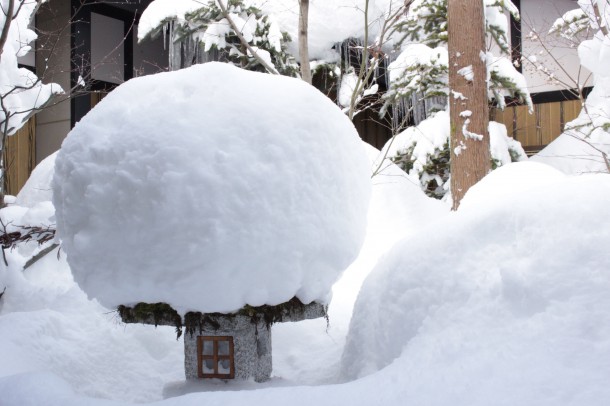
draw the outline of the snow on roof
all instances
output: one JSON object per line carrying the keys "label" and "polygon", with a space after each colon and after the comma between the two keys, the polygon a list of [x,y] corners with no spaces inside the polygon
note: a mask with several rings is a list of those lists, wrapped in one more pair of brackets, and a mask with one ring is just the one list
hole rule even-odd
{"label": "snow on roof", "polygon": [[221,63],[207,63],[184,70],[132,79],[115,90],[74,127],[57,156],[53,183],[58,232],[76,280],[90,297],[95,297],[108,308],[140,302],[167,302],[182,313],[187,311],[226,312],[248,305],[278,304],[297,296],[304,303],[327,300],[332,285],[356,256],[363,242],[370,189],[370,169],[367,156],[352,124],[331,101],[314,88],[297,79],[250,72]]}
{"label": "snow on roof", "polygon": [[[310,0],[308,40],[310,59],[336,60],[336,53],[331,49],[335,44],[351,37],[364,38],[364,18],[365,0]],[[143,12],[140,22],[138,34],[140,40],[165,21],[172,19],[183,22],[185,14],[202,7],[205,2],[194,0],[154,0]],[[298,56],[298,27],[299,5],[298,0],[252,0],[245,3],[254,5],[268,14],[280,24],[281,29],[291,36],[292,42],[289,46],[289,50],[293,55]],[[370,41],[374,40],[380,29],[382,16],[389,14],[389,10],[396,10],[401,4],[403,0],[376,0],[369,3],[369,35]]]}
{"label": "snow on roof", "polygon": [[166,21],[174,19],[180,22],[184,22],[185,15],[198,9],[204,6],[207,1],[195,0],[153,0],[143,12],[139,21],[138,28],[138,40],[141,41],[154,30]]}

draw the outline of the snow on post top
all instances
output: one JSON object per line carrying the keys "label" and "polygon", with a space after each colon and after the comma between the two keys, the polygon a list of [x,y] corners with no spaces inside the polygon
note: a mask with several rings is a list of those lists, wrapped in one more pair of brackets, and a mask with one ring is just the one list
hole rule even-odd
{"label": "snow on post top", "polygon": [[89,296],[111,309],[121,304],[167,302],[183,314],[188,311],[231,312],[246,305],[280,304],[296,296],[304,303],[328,300],[331,286],[357,255],[363,241],[370,190],[370,169],[366,154],[353,125],[330,100],[314,88],[297,79],[245,71],[227,64],[209,63],[178,71],[133,79],[118,87],[73,128],[57,157],[53,184],[58,232],[76,281]]}

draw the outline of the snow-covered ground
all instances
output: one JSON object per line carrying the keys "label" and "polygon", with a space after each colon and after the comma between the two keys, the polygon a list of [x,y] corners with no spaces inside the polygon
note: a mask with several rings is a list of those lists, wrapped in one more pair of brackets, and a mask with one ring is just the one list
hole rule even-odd
{"label": "snow-covered ground", "polygon": [[[63,253],[53,253],[22,272],[23,257],[18,251],[8,252],[9,267],[2,272],[7,287],[0,312],[0,390],[2,405],[120,405],[146,401],[164,405],[219,404],[324,404],[511,405],[606,405],[610,400],[608,385],[610,348],[610,298],[610,256],[609,175],[566,176],[545,165],[525,162],[501,167],[469,192],[458,213],[449,213],[445,206],[424,196],[420,190],[392,167],[374,179],[367,239],[359,257],[335,286],[328,329],[324,320],[274,326],[274,369],[272,381],[264,384],[184,383],[182,342],[175,339],[173,328],[121,324],[114,313],[88,298],[73,280]],[[347,325],[360,283],[372,269],[357,302],[349,334]],[[17,218],[25,213],[14,206],[3,211],[3,216]],[[42,218],[40,205],[31,205],[38,218]],[[395,247],[375,266],[378,259],[391,246]],[[36,190],[26,189],[19,200]],[[348,344],[342,357],[346,334]]]}
{"label": "snow-covered ground", "polygon": [[[274,326],[274,371],[270,382],[184,382],[183,343],[176,340],[173,328],[122,324],[114,311],[89,298],[75,281],[64,251],[56,249],[25,270],[26,260],[43,248],[31,243],[6,253],[7,267],[0,262],[0,289],[7,288],[0,300],[0,405],[131,405],[137,402],[158,405],[367,405],[483,406],[494,405],[605,406],[610,404],[610,318],[610,213],[610,174],[571,175],[580,164],[570,160],[566,171],[532,161],[508,164],[493,172],[468,192],[457,212],[425,196],[417,184],[385,161],[382,172],[373,178],[365,241],[357,258],[335,284],[329,310],[330,324],[322,319]],[[55,221],[49,192],[53,168],[52,159],[42,163],[13,205],[1,210],[0,217],[9,232],[21,224],[48,224]],[[591,101],[601,106],[609,82],[602,80],[603,87]],[[376,151],[370,150],[371,172],[379,168]],[[598,130],[600,138],[609,134]]]}

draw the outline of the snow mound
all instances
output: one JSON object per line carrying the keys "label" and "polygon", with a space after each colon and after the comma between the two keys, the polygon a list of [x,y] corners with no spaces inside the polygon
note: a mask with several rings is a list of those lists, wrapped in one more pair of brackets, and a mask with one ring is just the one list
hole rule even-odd
{"label": "snow mound", "polygon": [[[343,360],[343,374],[348,379],[369,374],[391,364],[390,370],[400,370],[405,384],[411,388],[403,396],[418,404],[488,404],[493,399],[501,399],[501,404],[590,404],[592,399],[608,401],[609,394],[603,383],[610,372],[606,361],[610,355],[610,324],[606,315],[609,311],[610,263],[607,248],[610,238],[610,217],[606,214],[610,199],[610,175],[565,176],[540,165],[512,164],[493,172],[466,195],[472,199],[456,213],[396,245],[365,281],[355,306]],[[492,199],[498,184],[516,183],[526,170],[537,180],[510,195],[501,193]],[[438,382],[450,383],[438,391]],[[478,204],[476,196],[483,199],[485,204]]]}
{"label": "snow mound", "polygon": [[53,175],[55,160],[57,153],[54,153],[41,161],[34,169],[25,184],[17,195],[16,204],[21,206],[30,208],[39,203],[52,200],[52,194],[51,183]]}
{"label": "snow mound", "polygon": [[168,302],[182,313],[191,310],[210,312],[234,311],[245,305],[279,304],[296,296],[304,302],[327,301],[332,284],[356,257],[363,242],[371,185],[368,159],[353,125],[327,97],[301,80],[245,71],[223,63],[208,63],[183,70],[134,79],[120,86],[73,128],[57,157],[53,184],[58,232],[76,281],[86,293],[108,307],[139,302]]}

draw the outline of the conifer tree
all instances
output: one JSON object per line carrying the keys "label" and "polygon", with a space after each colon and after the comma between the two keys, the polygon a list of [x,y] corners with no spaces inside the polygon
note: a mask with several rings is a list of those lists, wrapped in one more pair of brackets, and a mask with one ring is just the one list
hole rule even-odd
{"label": "conifer tree", "polygon": [[[169,24],[170,40],[173,44],[190,44],[194,51],[192,57],[195,61],[187,61],[174,69],[189,66],[193,63],[202,62],[196,59],[204,53],[212,52],[216,53],[215,59],[235,64],[249,70],[262,71],[267,71],[266,64],[278,73],[289,76],[296,76],[298,72],[298,66],[294,58],[286,50],[286,44],[292,40],[287,33],[280,30],[279,26],[267,15],[260,9],[243,0],[223,0],[222,5],[216,0],[206,0],[201,2],[201,7],[185,15],[184,21],[171,21],[165,20],[155,29],[148,34],[151,38],[161,34]],[[253,55],[252,51],[257,53],[258,58]],[[261,64],[261,58],[266,62]]]}
{"label": "conifer tree", "polygon": [[[435,117],[436,112],[448,109],[449,100],[459,97],[458,93],[451,94],[448,82],[449,75],[448,30],[447,20],[448,10],[448,0],[414,0],[395,29],[399,35],[398,49],[402,52],[390,66],[390,88],[384,97],[385,101],[382,114],[393,108],[395,114],[409,114],[396,107],[418,104],[430,99],[435,101],[427,111],[428,117]],[[483,99],[503,109],[506,95],[520,100],[531,108],[532,104],[524,78],[511,63],[508,33],[508,22],[504,12],[510,12],[514,17],[519,18],[518,10],[510,0],[482,0],[484,5],[484,24],[485,46],[481,48],[478,59],[483,61],[487,68],[484,78],[487,84]],[[444,141],[436,141],[432,150],[428,147],[427,159],[422,163],[417,144],[422,137],[422,132],[407,130],[397,136],[403,141],[390,141],[386,147],[386,152],[391,150],[388,156],[412,176],[418,177],[422,188],[430,197],[443,198],[449,190],[450,168],[450,154],[458,145],[450,145],[448,134]],[[517,142],[502,135],[509,151],[505,154],[513,160],[525,159],[525,153]],[[460,30],[473,24],[472,15],[468,16],[458,23]],[[491,155],[490,162],[493,169],[503,163],[499,156]],[[449,123],[440,123],[437,127],[449,127]],[[449,120],[444,114],[438,120]],[[494,49],[498,55],[494,54],[487,49]]]}

